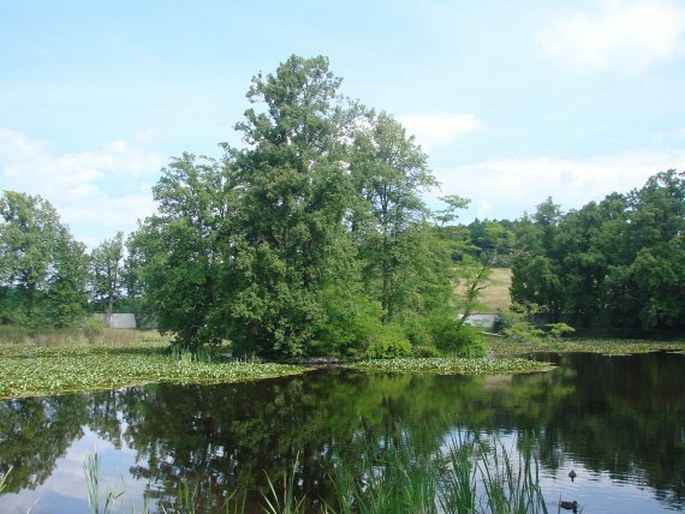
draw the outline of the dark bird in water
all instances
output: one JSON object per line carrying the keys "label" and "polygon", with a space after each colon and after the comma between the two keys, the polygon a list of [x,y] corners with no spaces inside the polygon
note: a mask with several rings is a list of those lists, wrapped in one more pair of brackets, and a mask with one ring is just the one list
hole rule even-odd
{"label": "dark bird in water", "polygon": [[571,501],[562,500],[559,504],[561,508],[568,510],[572,510],[575,514],[576,513],[578,508],[578,504],[577,501]]}
{"label": "dark bird in water", "polygon": [[573,482],[577,475],[576,472],[572,469],[568,474],[568,475],[571,479]]}

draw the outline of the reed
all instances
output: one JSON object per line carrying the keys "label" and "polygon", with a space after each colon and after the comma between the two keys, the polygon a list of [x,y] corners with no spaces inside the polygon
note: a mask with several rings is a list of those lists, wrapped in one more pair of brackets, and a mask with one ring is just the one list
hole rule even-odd
{"label": "reed", "polygon": [[101,502],[100,501],[101,496],[100,485],[100,472],[99,457],[96,451],[95,453],[86,456],[83,464],[84,474],[86,479],[87,497],[90,514],[108,514],[114,507],[116,500],[123,495],[123,492],[115,493],[108,488],[105,494],[104,503],[100,509]]}
{"label": "reed", "polygon": [[12,470],[12,469],[11,465],[7,470],[8,471],[4,472],[2,476],[0,476],[0,495],[6,489],[7,485],[8,477]]}
{"label": "reed", "polygon": [[337,498],[327,505],[326,512],[340,514],[356,513],[371,514],[393,512],[433,513],[502,514],[548,514],[547,506],[539,484],[539,465],[533,445],[524,441],[518,450],[507,450],[498,439],[488,443],[474,436],[464,440],[452,439],[445,448],[433,454],[426,454],[416,445],[406,440],[383,447],[382,456],[368,450],[362,457],[366,465],[360,477],[351,477],[348,470],[339,470],[335,480]]}
{"label": "reed", "polygon": [[299,465],[299,454],[295,459],[291,473],[284,472],[282,476],[282,487],[279,492],[270,477],[267,474],[268,492],[263,494],[264,504],[263,508],[265,513],[270,514],[298,514],[306,512],[305,497],[297,498],[295,493],[296,487],[296,476]]}
{"label": "reed", "polygon": [[[421,445],[403,437],[389,438],[377,446],[367,448],[360,457],[361,464],[341,465],[330,475],[334,488],[333,497],[316,501],[298,493],[297,475],[301,465],[297,456],[291,469],[274,482],[267,474],[267,488],[262,494],[261,512],[268,514],[298,514],[306,512],[320,512],[326,514],[384,514],[390,512],[410,512],[418,514],[548,514],[548,508],[540,486],[539,464],[536,441],[524,436],[520,439],[517,448],[507,448],[496,436],[489,438],[471,434],[463,437],[452,437],[439,450],[427,451]],[[106,514],[112,511],[118,498],[124,494],[111,491],[101,492],[99,459],[96,453],[85,458],[84,465],[89,509],[92,514]],[[175,502],[156,506],[165,514],[177,513],[192,514],[198,512],[199,498],[188,485],[179,490]],[[232,491],[225,505],[225,513],[239,514],[247,512],[248,507],[244,495],[241,502],[237,491]],[[0,480],[0,492],[6,479],[6,473]],[[147,506],[143,512],[150,512]]]}

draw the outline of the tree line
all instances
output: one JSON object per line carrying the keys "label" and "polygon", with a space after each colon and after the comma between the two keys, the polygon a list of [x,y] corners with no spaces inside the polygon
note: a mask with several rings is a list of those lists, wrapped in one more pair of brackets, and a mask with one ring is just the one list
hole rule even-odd
{"label": "tree line", "polygon": [[685,174],[671,170],[656,174],[648,179],[645,185],[626,194],[612,193],[599,202],[591,202],[579,209],[563,213],[551,198],[539,205],[534,215],[521,217],[514,229],[516,248],[512,263],[512,300],[519,303],[527,313],[542,313],[553,321],[567,321],[577,326],[628,335],[642,335],[659,332],[682,332],[685,327]]}
{"label": "tree line", "polygon": [[[251,106],[234,128],[244,136],[242,149],[222,143],[223,156],[215,159],[186,153],[170,161],[152,191],[159,209],[126,238],[121,232],[90,252],[73,238],[50,203],[39,197],[6,191],[0,200],[0,322],[4,324],[69,326],[79,322],[86,312],[127,310],[150,319],[181,349],[195,351],[204,346],[230,342],[235,354],[287,358],[316,355],[369,356],[432,355],[445,350],[468,355],[483,352],[476,335],[464,323],[492,266],[513,268],[512,298],[526,311],[589,326],[620,327],[630,331],[683,327],[683,176],[672,171],[653,176],[644,188],[625,195],[614,193],[601,202],[564,215],[551,199],[517,221],[476,220],[467,226],[456,224],[458,210],[468,205],[468,200],[452,194],[443,198],[444,208],[432,212],[421,198],[425,190],[439,186],[419,145],[391,115],[364,106],[340,94],[341,79],[330,71],[326,57],[304,58],[292,56],[272,73],[255,75],[247,95]],[[465,294],[455,297],[454,282],[461,280]]]}
{"label": "tree line", "polygon": [[66,225],[62,223],[56,210],[49,202],[41,197],[6,190],[0,198],[0,323],[30,326],[51,326],[62,327],[71,326],[81,321],[88,308],[103,311],[110,316],[116,303],[124,296],[121,286],[125,283],[122,276],[128,269],[124,270],[123,234],[119,233],[115,238],[104,242],[89,254],[84,244],[75,240]]}

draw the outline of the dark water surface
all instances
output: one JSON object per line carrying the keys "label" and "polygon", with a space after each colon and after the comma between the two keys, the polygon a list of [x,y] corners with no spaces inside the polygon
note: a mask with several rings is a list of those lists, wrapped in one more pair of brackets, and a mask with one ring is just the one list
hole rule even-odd
{"label": "dark water surface", "polygon": [[[551,373],[500,377],[465,377],[370,374],[335,369],[312,372],[298,377],[222,386],[187,386],[157,385],[99,393],[23,399],[0,403],[0,471],[13,466],[5,493],[0,496],[0,513],[88,512],[83,464],[86,455],[99,454],[102,491],[124,492],[117,504],[123,512],[141,511],[146,501],[151,508],[176,494],[184,485],[200,494],[198,512],[220,511],[228,493],[240,487],[255,491],[266,484],[266,475],[279,478],[299,458],[298,489],[312,499],[330,494],[330,473],[334,464],[356,463],[363,449],[400,433],[437,448],[452,434],[468,432],[498,434],[503,442],[515,449],[519,434],[533,433],[540,443],[541,482],[552,513],[559,498],[578,500],[583,512],[661,512],[685,510],[685,354],[664,354],[611,357],[589,354],[542,355],[560,366]],[[578,473],[574,483],[566,476],[572,468]]]}

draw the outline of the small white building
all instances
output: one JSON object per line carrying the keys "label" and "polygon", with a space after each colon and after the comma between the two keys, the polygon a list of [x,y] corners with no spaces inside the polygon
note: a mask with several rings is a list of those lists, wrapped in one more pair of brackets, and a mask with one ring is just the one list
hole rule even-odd
{"label": "small white building", "polygon": [[[135,315],[132,313],[112,313],[110,320],[110,328],[119,329],[133,329],[137,328],[137,325]],[[104,313],[97,313],[93,315],[99,320],[105,323],[105,317]]]}

